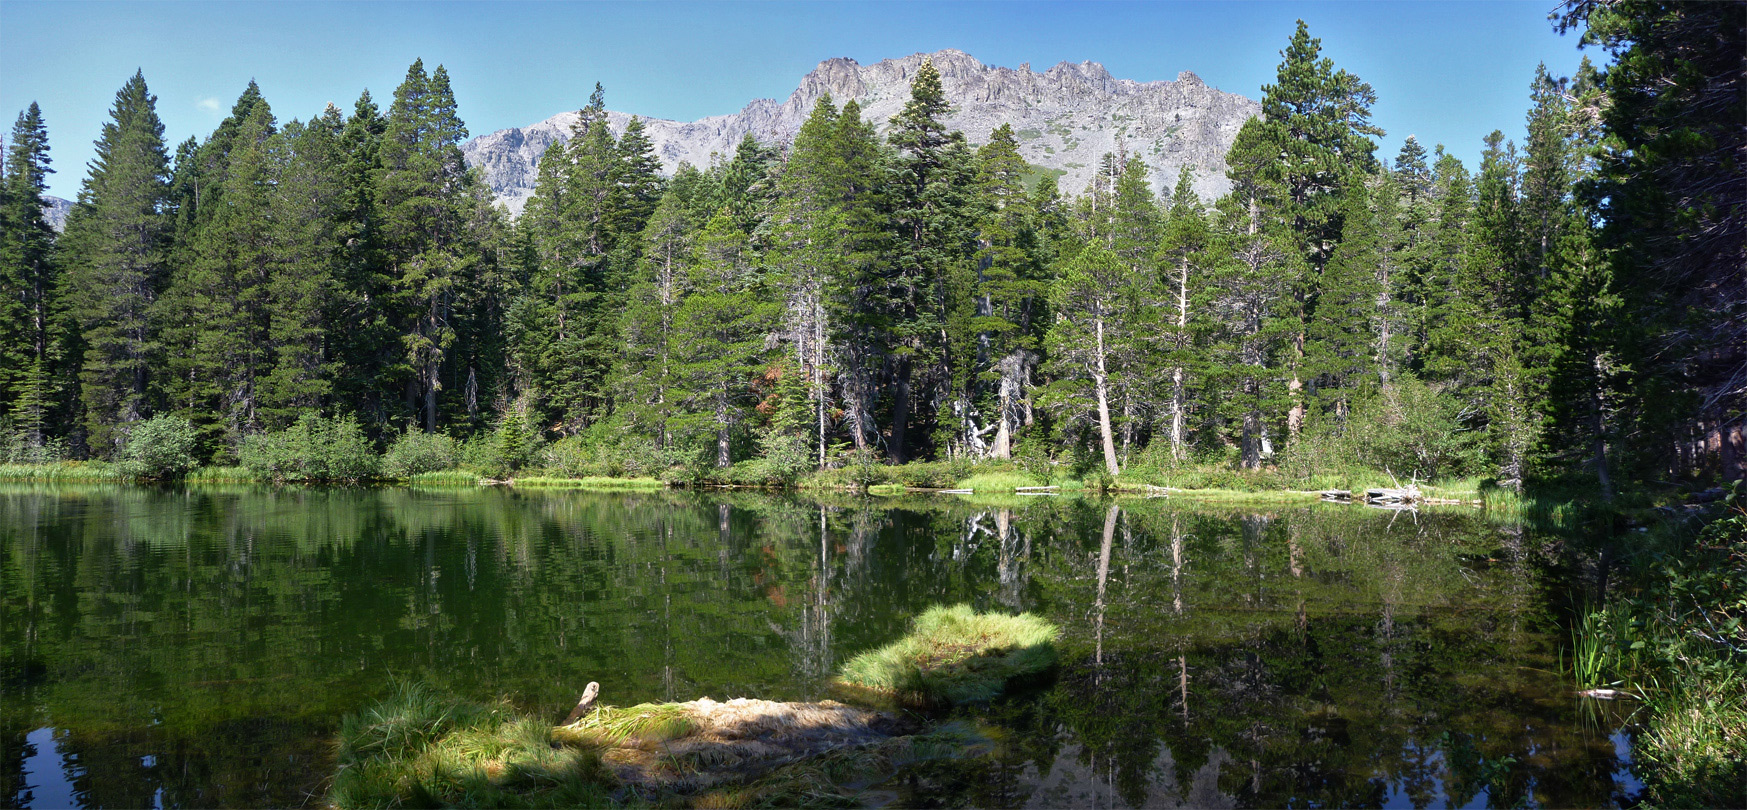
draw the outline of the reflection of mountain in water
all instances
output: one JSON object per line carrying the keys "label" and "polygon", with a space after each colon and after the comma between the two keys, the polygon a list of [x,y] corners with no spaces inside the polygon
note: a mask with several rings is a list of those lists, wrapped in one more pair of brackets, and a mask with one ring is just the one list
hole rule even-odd
{"label": "reflection of mountain in water", "polygon": [[[474,698],[504,697],[557,719],[588,680],[601,681],[605,703],[700,697],[815,698],[842,659],[902,635],[911,616],[939,602],[1039,612],[1066,628],[1056,680],[972,715],[1003,730],[1000,754],[954,779],[930,769],[895,787],[980,805],[1372,805],[1383,801],[1606,806],[1620,762],[1605,734],[1585,736],[1534,628],[1547,610],[1536,598],[1538,573],[1501,533],[1466,515],[1424,514],[1416,525],[1355,509],[1202,510],[1153,501],[1106,505],[1065,499],[981,506],[944,498],[894,502],[700,494],[520,493],[508,490],[319,490],[0,487],[0,765],[13,804],[50,802],[55,790],[73,790],[83,805],[293,805],[321,787],[338,718],[380,695],[394,677],[422,678]],[[1507,562],[1472,566],[1465,554]]]}

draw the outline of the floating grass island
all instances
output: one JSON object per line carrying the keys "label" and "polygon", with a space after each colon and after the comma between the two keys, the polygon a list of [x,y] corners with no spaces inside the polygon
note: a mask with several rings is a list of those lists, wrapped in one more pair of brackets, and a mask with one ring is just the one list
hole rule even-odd
{"label": "floating grass island", "polygon": [[949,724],[924,732],[903,718],[833,702],[789,703],[744,699],[597,707],[576,722],[556,727],[521,714],[505,704],[485,705],[440,696],[424,685],[410,685],[364,713],[348,718],[341,731],[339,768],[328,797],[336,807],[611,807],[633,805],[720,807],[847,807],[863,804],[867,790],[912,765],[938,760],[978,758],[991,752],[990,742],[963,724]]}
{"label": "floating grass island", "polygon": [[968,605],[932,608],[917,618],[911,634],[887,646],[856,656],[843,666],[835,685],[854,697],[866,694],[903,706],[937,706],[986,701],[1000,695],[1012,681],[1047,672],[1056,661],[1054,642],[1060,631],[1054,624],[1028,613],[1015,616],[994,613],[978,614]]}

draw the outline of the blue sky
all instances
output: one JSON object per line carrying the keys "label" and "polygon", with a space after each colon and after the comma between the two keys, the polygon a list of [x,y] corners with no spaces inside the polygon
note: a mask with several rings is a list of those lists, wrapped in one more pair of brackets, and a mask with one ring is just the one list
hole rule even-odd
{"label": "blue sky", "polygon": [[172,143],[209,134],[253,77],[281,120],[312,117],[331,101],[345,111],[366,87],[384,108],[413,58],[448,66],[464,121],[473,135],[531,123],[582,105],[596,80],[605,86],[609,108],[642,115],[683,120],[734,112],[755,97],[785,98],[807,71],[824,59],[846,55],[863,63],[953,46],[990,64],[1042,70],[1060,61],[1101,61],[1118,79],[1168,80],[1189,69],[1217,88],[1259,98],[1299,17],[1338,65],[1371,83],[1378,95],[1373,119],[1388,132],[1379,154],[1391,158],[1409,133],[1428,145],[1442,142],[1472,168],[1483,136],[1495,128],[1520,141],[1534,66],[1543,60],[1558,76],[1573,73],[1580,58],[1575,35],[1557,36],[1546,17],[1555,0],[1472,2],[831,3],[277,2],[34,2],[0,1],[0,112],[8,123],[34,99],[43,107],[54,163],[50,194],[73,198],[116,91],[137,67],[143,70]]}

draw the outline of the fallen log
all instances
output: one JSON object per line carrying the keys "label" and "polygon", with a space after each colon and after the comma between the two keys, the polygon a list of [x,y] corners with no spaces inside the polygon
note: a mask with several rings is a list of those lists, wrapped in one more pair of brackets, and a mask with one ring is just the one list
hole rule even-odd
{"label": "fallen log", "polygon": [[1383,488],[1377,488],[1366,490],[1365,500],[1370,503],[1410,503],[1420,500],[1422,496],[1418,486],[1411,486],[1404,488],[1397,489]]}

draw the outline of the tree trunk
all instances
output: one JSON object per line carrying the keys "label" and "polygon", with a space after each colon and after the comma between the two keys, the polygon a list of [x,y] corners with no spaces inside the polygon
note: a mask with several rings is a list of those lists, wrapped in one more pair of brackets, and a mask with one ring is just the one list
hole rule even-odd
{"label": "tree trunk", "polygon": [[1119,474],[1108,402],[1108,378],[1105,364],[1104,323],[1102,317],[1098,317],[1095,322],[1096,326],[1096,364],[1094,381],[1096,394],[1101,440],[1106,470],[1113,477]]}
{"label": "tree trunk", "polygon": [[726,393],[719,392],[717,396],[716,409],[716,418],[718,427],[717,436],[717,468],[727,468],[731,466],[730,445],[730,426],[727,412]]}
{"label": "tree trunk", "polygon": [[1252,409],[1244,414],[1243,421],[1242,444],[1242,466],[1246,469],[1252,470],[1259,469],[1261,465],[1261,415],[1258,410]]}
{"label": "tree trunk", "polygon": [[912,367],[909,358],[900,359],[895,370],[894,395],[894,409],[889,450],[893,463],[903,464],[907,457],[905,444],[907,423],[909,416],[910,394]]}

